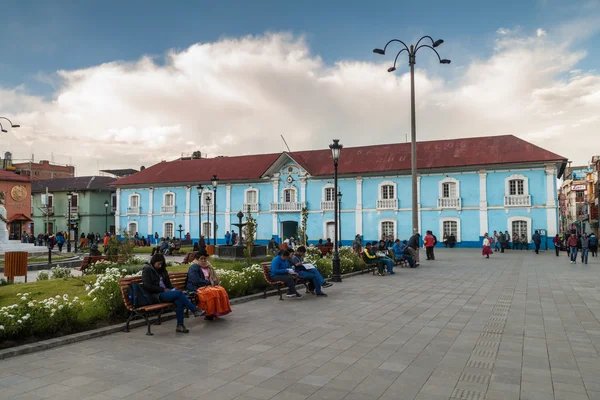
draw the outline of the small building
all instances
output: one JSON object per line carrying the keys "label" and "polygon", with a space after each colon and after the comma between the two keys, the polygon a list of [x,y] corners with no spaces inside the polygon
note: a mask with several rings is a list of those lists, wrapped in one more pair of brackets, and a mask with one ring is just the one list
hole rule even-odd
{"label": "small building", "polygon": [[[54,233],[68,230],[68,217],[70,211],[72,231],[80,233],[97,233],[101,235],[107,231],[114,232],[114,213],[116,206],[116,199],[114,190],[108,185],[115,180],[111,177],[93,176],[85,177],[60,178],[32,181],[32,211],[31,216],[36,228],[36,234],[47,232]],[[69,208],[68,193],[72,194],[70,210]]]}
{"label": "small building", "polygon": [[7,211],[9,238],[21,241],[23,232],[32,233],[34,228],[31,216],[31,183],[29,178],[4,170],[0,170],[0,191],[4,193],[4,205]]}
{"label": "small building", "polygon": [[49,179],[75,177],[75,166],[53,163],[47,160],[40,160],[38,163],[31,160],[25,162],[11,163],[11,169],[23,176],[29,177],[32,181]]}
{"label": "small building", "polygon": [[[305,219],[309,244],[335,236],[334,205],[336,198],[333,181],[334,169],[329,149],[316,150],[226,157],[181,159],[159,163],[135,174],[115,181],[117,200],[115,223],[119,232],[126,230],[131,234],[169,236],[177,235],[179,224],[195,241],[201,233],[212,238],[216,227],[218,243],[224,243],[223,234],[235,228],[237,211],[251,212],[257,222],[256,243],[265,243],[272,238],[279,240],[295,235]],[[480,247],[483,235],[499,229],[531,240],[533,232],[539,228],[546,236],[546,244],[552,247],[552,238],[558,231],[556,194],[557,180],[563,173],[567,162],[565,158],[511,135],[417,142],[419,231],[433,230],[441,242],[444,235],[453,235],[460,247]],[[407,239],[412,235],[411,178],[411,143],[398,143],[344,148],[339,159],[340,233],[343,245],[350,245],[356,234],[369,241],[387,237]],[[217,188],[210,187],[213,174],[219,178]],[[198,183],[205,185],[201,193],[196,192]]]}

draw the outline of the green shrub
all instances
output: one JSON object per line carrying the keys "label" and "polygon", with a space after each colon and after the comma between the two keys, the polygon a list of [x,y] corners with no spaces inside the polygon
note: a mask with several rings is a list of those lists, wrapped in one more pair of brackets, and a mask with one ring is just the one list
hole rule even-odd
{"label": "green shrub", "polygon": [[19,303],[13,305],[0,308],[0,341],[17,339],[31,336],[38,337],[46,337],[60,331],[64,333],[68,333],[76,331],[81,328],[78,316],[83,309],[84,303],[79,301],[77,297],[70,299],[67,294],[57,296],[40,301],[34,300],[29,300],[29,293],[19,293],[20,299]]}
{"label": "green shrub", "polygon": [[3,286],[5,286],[13,284],[13,282],[6,280],[8,279],[1,278],[0,281],[0,287]]}
{"label": "green shrub", "polygon": [[50,279],[61,279],[68,278],[72,276],[72,270],[68,268],[65,268],[58,266],[51,268],[50,273],[51,274]]}
{"label": "green shrub", "polygon": [[92,298],[92,302],[103,310],[107,318],[111,319],[118,316],[125,314],[126,309],[124,305],[119,285],[118,280],[126,275],[126,269],[121,270],[117,268],[107,268],[104,273],[98,275],[95,283],[87,286],[88,296]]}
{"label": "green shrub", "polygon": [[38,273],[36,280],[38,281],[42,281],[49,280],[50,278],[50,276],[49,271],[47,271],[43,270]]}

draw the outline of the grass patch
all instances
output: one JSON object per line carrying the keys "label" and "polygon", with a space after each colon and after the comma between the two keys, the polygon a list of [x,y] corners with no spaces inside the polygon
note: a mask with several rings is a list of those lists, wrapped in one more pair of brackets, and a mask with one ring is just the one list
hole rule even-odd
{"label": "grass patch", "polygon": [[[47,262],[48,258],[46,254],[45,256],[38,256],[30,258],[28,258],[28,263],[43,262]],[[53,263],[56,261],[60,261],[65,259],[72,258],[72,255],[66,256],[57,256],[53,255],[52,258]],[[4,266],[4,260],[0,260],[0,266]]]}
{"label": "grass patch", "polygon": [[82,299],[86,298],[87,294],[85,288],[85,283],[95,282],[97,276],[91,275],[77,278],[56,279],[43,281],[13,284],[1,287],[0,292],[0,307],[11,305],[17,303],[19,299],[17,294],[27,292],[31,294],[30,299],[41,300],[58,295],[68,294],[70,297],[78,296]]}

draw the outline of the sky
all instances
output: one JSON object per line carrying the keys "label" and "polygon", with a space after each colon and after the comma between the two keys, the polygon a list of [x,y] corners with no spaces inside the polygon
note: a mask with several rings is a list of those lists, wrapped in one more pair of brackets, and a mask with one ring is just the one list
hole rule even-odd
{"label": "sky", "polygon": [[423,34],[445,40],[438,49],[442,58],[452,59],[451,65],[440,65],[436,55],[425,47],[417,53],[416,71],[417,139],[422,140],[513,134],[583,165],[600,152],[600,45],[600,0],[463,1],[429,1],[425,7],[416,2],[386,1],[199,1],[57,1],[5,0],[0,33],[0,114],[22,126],[8,130],[0,136],[0,152],[11,151],[14,159],[47,159],[75,165],[77,176],[96,174],[98,169],[137,168],[191,154],[196,149],[209,156],[250,154],[285,151],[282,134],[292,151],[324,148],[336,137],[346,146],[404,142],[410,135],[410,77],[405,53],[400,55],[395,73],[387,73],[399,48],[391,45],[385,57],[371,52],[393,38],[414,44]]}

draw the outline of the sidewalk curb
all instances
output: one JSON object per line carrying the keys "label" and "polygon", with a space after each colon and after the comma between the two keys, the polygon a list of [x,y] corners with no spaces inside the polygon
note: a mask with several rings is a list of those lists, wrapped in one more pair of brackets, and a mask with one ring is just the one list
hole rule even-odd
{"label": "sidewalk curb", "polygon": [[[57,338],[49,339],[33,343],[0,350],[0,360],[4,360],[9,358],[33,353],[83,341],[112,334],[123,330],[124,326],[124,322],[119,324],[72,334]],[[229,300],[231,305],[240,304],[264,298],[262,292],[237,298]],[[146,326],[145,320],[137,320],[130,323],[130,329]],[[367,273],[370,270],[363,270],[342,275],[342,278],[348,278]],[[162,315],[161,321],[167,321],[175,318],[175,312]],[[277,296],[277,290],[267,291],[267,297]]]}

